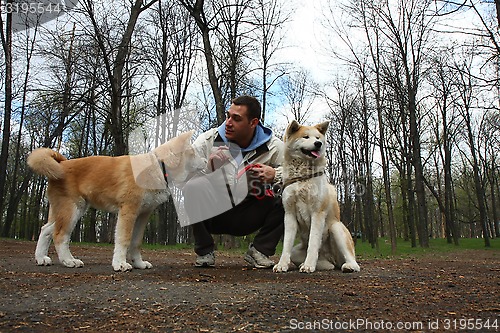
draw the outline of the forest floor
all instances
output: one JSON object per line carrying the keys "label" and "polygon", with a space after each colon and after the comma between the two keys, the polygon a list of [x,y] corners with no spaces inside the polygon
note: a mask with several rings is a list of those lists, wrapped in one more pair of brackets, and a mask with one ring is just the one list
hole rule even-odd
{"label": "forest floor", "polygon": [[143,250],[143,257],[155,266],[149,270],[135,270],[124,273],[113,272],[111,265],[113,247],[91,245],[71,244],[73,254],[84,261],[85,267],[76,269],[64,268],[57,260],[52,246],[50,252],[55,264],[49,267],[38,267],[34,260],[35,242],[0,239],[0,332],[269,332],[316,331],[325,330],[351,332],[365,331],[466,332],[498,332],[500,324],[500,253],[499,249],[479,250],[460,250],[444,253],[435,253],[386,259],[360,259],[361,273],[344,274],[339,271],[317,272],[310,274],[300,273],[296,270],[280,274],[267,270],[258,270],[247,267],[240,253],[229,252],[218,253],[216,268],[193,268],[194,254],[191,250]]}

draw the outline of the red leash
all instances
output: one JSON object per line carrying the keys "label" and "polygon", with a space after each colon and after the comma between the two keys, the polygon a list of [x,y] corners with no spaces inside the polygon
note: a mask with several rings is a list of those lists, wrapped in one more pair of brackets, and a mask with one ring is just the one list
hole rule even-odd
{"label": "red leash", "polygon": [[[261,167],[260,164],[249,164],[239,171],[237,175],[237,179],[240,179],[245,173],[254,168],[258,168]],[[274,197],[274,193],[272,189],[268,188],[265,188],[264,194],[260,196],[258,195],[253,195],[259,200],[261,200],[265,198],[266,197]]]}

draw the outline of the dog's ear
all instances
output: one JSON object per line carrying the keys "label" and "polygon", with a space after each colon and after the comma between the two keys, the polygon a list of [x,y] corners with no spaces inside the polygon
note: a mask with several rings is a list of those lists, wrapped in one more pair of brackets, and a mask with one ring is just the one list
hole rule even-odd
{"label": "dog's ear", "polygon": [[176,145],[174,149],[176,149],[179,151],[184,150],[188,147],[190,146],[190,141],[194,132],[194,130],[189,130],[191,131],[184,132],[179,135],[175,138],[174,139],[176,143]]}
{"label": "dog's ear", "polygon": [[179,138],[187,143],[189,143],[189,142],[192,137],[194,133],[194,130],[190,130],[190,131],[185,132],[179,135]]}
{"label": "dog's ear", "polygon": [[296,120],[293,120],[288,126],[286,131],[285,134],[285,140],[291,135],[299,130],[301,126]]}
{"label": "dog's ear", "polygon": [[181,161],[181,158],[180,154],[176,154],[172,152],[169,152],[165,158],[164,157],[163,161],[168,169],[174,169],[178,167]]}
{"label": "dog's ear", "polygon": [[167,168],[173,169],[178,167],[182,160],[185,151],[191,148],[190,140],[194,132],[193,130],[186,132],[182,133],[176,137],[173,138],[166,143],[155,149],[154,151],[158,157],[162,159],[165,164]]}
{"label": "dog's ear", "polygon": [[318,124],[315,126],[320,132],[321,134],[325,135],[329,125],[329,121],[325,121],[325,122]]}

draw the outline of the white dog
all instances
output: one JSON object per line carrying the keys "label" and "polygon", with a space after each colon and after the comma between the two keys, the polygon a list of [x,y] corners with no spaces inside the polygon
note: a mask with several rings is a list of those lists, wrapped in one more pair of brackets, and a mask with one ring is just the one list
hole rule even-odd
{"label": "white dog", "polygon": [[[311,273],[317,270],[330,270],[336,267],[345,272],[356,272],[360,270],[355,258],[354,242],[348,230],[340,220],[340,211],[335,187],[328,183],[327,176],[323,173],[327,162],[324,156],[325,148],[325,136],[329,123],[325,122],[314,126],[301,126],[294,120],[286,130],[284,139],[285,145],[285,152],[283,167],[283,177],[284,181],[282,195],[285,212],[285,229],[282,255],[277,265],[272,269],[276,272],[285,272],[289,269],[291,260],[303,272]],[[297,229],[300,236],[300,243],[293,247]]]}

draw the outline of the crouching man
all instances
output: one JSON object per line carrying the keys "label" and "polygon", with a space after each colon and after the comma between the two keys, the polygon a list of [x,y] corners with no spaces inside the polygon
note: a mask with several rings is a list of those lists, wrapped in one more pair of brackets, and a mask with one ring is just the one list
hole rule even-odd
{"label": "crouching man", "polygon": [[258,100],[249,96],[242,96],[233,100],[227,114],[226,121],[219,127],[201,134],[195,141],[193,145],[199,157],[206,160],[206,168],[202,170],[202,175],[191,178],[183,187],[184,204],[192,229],[195,241],[196,267],[211,267],[215,265],[214,240],[211,234],[224,234],[236,236],[242,236],[257,232],[257,233],[244,258],[249,264],[257,268],[271,268],[275,264],[269,257],[274,255],[276,247],[283,234],[284,228],[284,211],[280,198],[273,196],[272,184],[281,182],[281,169],[283,142],[274,135],[271,129],[264,127],[260,121],[261,113],[261,106]]}

